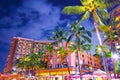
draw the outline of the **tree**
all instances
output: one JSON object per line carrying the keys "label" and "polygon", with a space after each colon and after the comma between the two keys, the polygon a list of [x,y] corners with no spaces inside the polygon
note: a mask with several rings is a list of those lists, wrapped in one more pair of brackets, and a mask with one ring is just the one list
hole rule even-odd
{"label": "tree", "polygon": [[38,52],[40,53],[32,53],[28,55],[26,55],[16,60],[18,62],[14,65],[18,68],[21,68],[23,72],[23,68],[25,71],[29,71],[28,74],[32,73],[31,72],[31,71],[36,73],[36,70],[40,70],[41,68],[45,68],[45,65],[43,59],[43,52]]}
{"label": "tree", "polygon": [[99,45],[97,46],[96,47],[95,52],[97,52],[95,53],[101,56],[103,55],[101,55],[102,49],[105,51],[105,56],[106,58],[110,58],[112,55],[111,51],[106,47],[108,46],[103,45],[101,50],[101,46]]}
{"label": "tree", "polygon": [[[67,58],[68,54],[70,54],[71,51],[66,49],[63,47],[59,47],[58,50],[57,55],[59,55],[61,66],[63,68],[64,60],[66,61],[68,70],[69,76],[70,74],[70,68],[69,67]],[[62,80],[64,80],[63,77],[63,70],[62,71]]]}
{"label": "tree", "polygon": [[[63,30],[63,28],[60,27],[58,27],[58,29],[52,33],[54,35],[52,37],[50,37],[51,40],[56,40],[57,44],[58,44],[58,49],[57,50],[59,51],[57,53],[60,52],[60,56],[62,56],[63,55],[63,53],[61,54],[61,51],[63,49],[63,40],[66,40],[67,32]],[[68,71],[70,75],[69,66],[68,66]],[[63,68],[63,66],[61,62],[62,68]],[[62,74],[62,79],[63,79],[63,74]],[[58,57],[58,54],[57,54]],[[67,63],[67,60],[66,60]],[[62,58],[62,57],[61,57]],[[62,73],[63,73],[63,72]]]}
{"label": "tree", "polygon": [[[115,52],[119,53],[119,50],[120,48],[117,49],[117,46],[119,46],[120,36],[120,19],[119,15],[115,15],[119,13],[119,6],[117,6],[117,7],[113,9],[110,13],[110,17],[106,20],[102,20],[104,21],[104,24],[105,22],[107,26],[108,26],[110,27],[106,27],[103,31],[103,29],[101,29],[104,33],[105,34],[105,38],[104,42],[107,43],[108,46],[110,46],[111,53],[112,51],[114,53]],[[114,65],[114,75],[116,75],[116,71],[115,70],[117,67],[118,66]],[[114,2],[120,3],[118,0],[117,0]],[[116,63],[118,62],[116,61],[114,61],[115,64],[120,65]],[[116,4],[112,5],[113,6]],[[109,1],[108,3],[110,3]]]}
{"label": "tree", "polygon": [[59,27],[58,28],[56,31],[52,32],[53,35],[49,38],[52,40],[56,40],[57,44],[58,42],[58,47],[63,47],[63,45],[62,44],[64,43],[62,43],[64,39],[65,41],[66,39],[67,33],[64,29],[63,31],[63,28]]}
{"label": "tree", "polygon": [[34,72],[35,74],[37,69],[38,71],[40,62],[37,54],[38,53],[32,53],[28,56],[30,60],[28,62],[28,66],[30,69],[30,71]]}
{"label": "tree", "polygon": [[15,65],[16,67],[21,69],[22,71],[24,77],[25,75],[25,73],[23,73],[27,71],[25,70],[30,70],[29,63],[28,63],[30,60],[28,56],[26,55],[22,57],[18,59],[17,58],[17,63],[15,63]]}
{"label": "tree", "polygon": [[80,52],[81,50],[86,48],[87,50],[87,48],[83,46],[83,43],[87,42],[91,42],[90,36],[91,37],[92,36],[90,32],[86,30],[85,29],[84,27],[80,25],[79,27],[78,22],[77,20],[76,22],[75,22],[71,25],[70,26],[70,30],[68,31],[70,34],[67,40],[67,42],[66,47],[67,45],[70,41],[70,40],[74,39],[74,38],[75,36],[75,40],[74,40],[76,45],[76,53],[78,62],[78,66],[80,75],[81,77],[81,69],[80,62],[79,58],[80,58],[79,54],[79,50]]}
{"label": "tree", "polygon": [[51,45],[46,45],[45,47],[44,45],[44,50],[46,54],[47,59],[46,57],[47,60],[48,58],[47,62],[48,68],[51,68],[51,62],[50,62],[52,58],[53,46]]}
{"label": "tree", "polygon": [[[99,42],[99,44],[101,47],[101,49],[103,44],[101,38],[99,29],[98,25],[103,26],[104,26],[104,25],[100,19],[101,18],[107,18],[108,16],[108,14],[106,8],[105,2],[102,0],[80,0],[82,4],[82,6],[68,6],[63,9],[63,12],[69,14],[82,14],[83,12],[83,16],[80,18],[79,23],[83,20],[84,20],[90,17],[90,13],[91,13],[94,20],[94,25],[96,32]],[[105,54],[102,48],[102,53],[102,54],[105,60],[104,61],[104,68],[107,74],[108,78],[108,80],[110,80],[110,77],[106,64]]]}

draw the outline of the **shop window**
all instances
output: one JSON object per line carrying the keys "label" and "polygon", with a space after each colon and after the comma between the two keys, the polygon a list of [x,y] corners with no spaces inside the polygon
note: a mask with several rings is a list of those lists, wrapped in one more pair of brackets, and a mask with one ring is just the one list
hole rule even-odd
{"label": "shop window", "polygon": [[64,63],[63,66],[64,68],[68,67],[67,63]]}
{"label": "shop window", "polygon": [[52,65],[51,64],[49,68],[52,69]]}
{"label": "shop window", "polygon": [[55,68],[56,67],[57,68],[61,68],[61,64],[56,64]]}

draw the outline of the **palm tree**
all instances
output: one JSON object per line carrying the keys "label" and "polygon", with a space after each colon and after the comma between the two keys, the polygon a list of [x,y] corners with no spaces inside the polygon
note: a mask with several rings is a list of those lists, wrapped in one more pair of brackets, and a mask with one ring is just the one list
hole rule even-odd
{"label": "palm tree", "polygon": [[[63,46],[63,40],[66,40],[67,32],[63,30],[63,28],[60,27],[58,27],[58,29],[55,32],[53,32],[53,36],[49,39],[56,40],[57,44],[58,44],[58,52],[60,52],[60,56],[62,56],[63,55],[63,51],[62,51],[62,54],[61,51],[63,49],[64,46]],[[69,70],[69,66],[68,66],[68,71],[70,75],[70,70]],[[63,64],[61,63],[61,65],[63,69]],[[63,74],[62,74],[62,79],[63,79]],[[67,59],[66,59],[66,62],[67,62]],[[64,56],[65,58],[67,58]],[[57,55],[58,56],[58,54]],[[64,73],[62,72],[62,73]],[[62,57],[61,57],[62,58]]]}
{"label": "palm tree", "polygon": [[[30,58],[26,55],[18,59],[17,63],[15,65],[17,68],[21,68],[22,69],[23,77],[24,75],[25,77],[24,72],[26,72],[27,68],[29,71],[30,67],[28,65],[30,64],[28,63],[30,60]],[[24,70],[24,71],[23,72],[23,70]]]}
{"label": "palm tree", "polygon": [[[63,69],[63,68],[64,66],[63,65],[65,61],[67,64],[68,72],[70,76],[70,68],[69,67],[67,57],[70,52],[70,50],[67,50],[63,47],[59,47],[58,50],[57,55],[59,56],[62,69]],[[62,71],[62,80],[64,80],[63,75],[63,70]]]}
{"label": "palm tree", "polygon": [[[85,50],[88,51],[91,49],[91,44],[88,44],[87,42],[87,44],[83,41],[81,41],[79,47],[80,45],[80,52],[84,52]],[[69,47],[71,51],[76,53],[77,48],[76,45],[77,44],[73,44],[69,46]],[[82,69],[82,64],[81,67]],[[77,64],[77,63],[76,62],[76,64]],[[75,69],[75,71],[76,71],[76,70]]]}
{"label": "palm tree", "polygon": [[58,42],[58,47],[63,47],[63,43],[62,45],[63,40],[66,40],[66,36],[67,34],[65,30],[62,29],[64,28],[58,27],[58,29],[52,33],[54,35],[49,38],[52,40],[56,40],[57,44]]}
{"label": "palm tree", "polygon": [[[44,50],[47,56],[46,60],[47,59],[48,59],[46,63],[48,68],[50,68],[48,69],[52,68],[52,66],[51,62],[52,58],[53,47],[50,43],[49,45],[44,46]],[[51,72],[48,73],[51,75]]]}
{"label": "palm tree", "polygon": [[38,62],[39,68],[40,69],[44,69],[45,68],[44,57],[45,52],[43,51],[39,52],[38,51],[37,55],[39,63]]}
{"label": "palm tree", "polygon": [[[53,46],[51,45],[46,45],[45,47],[44,45],[44,50],[46,54],[47,56],[48,54],[48,61],[50,61],[51,57],[52,58]],[[50,65],[51,65],[50,62],[47,63],[50,64],[49,66],[48,68],[50,68]]]}
{"label": "palm tree", "polygon": [[37,58],[35,63],[34,68],[36,71],[35,73],[39,73],[37,74],[39,80],[40,78],[39,72],[40,74],[39,70],[40,72],[40,69],[45,69],[44,54],[46,53],[43,51],[39,52],[34,54],[36,54],[36,58]]}
{"label": "palm tree", "polygon": [[79,60],[80,61],[79,59],[81,57],[79,55],[79,51],[81,51],[81,46],[80,46],[82,41],[82,43],[85,43],[87,40],[87,42],[91,42],[90,38],[88,38],[92,36],[90,32],[86,30],[85,29],[83,26],[79,26],[78,23],[78,22],[77,20],[74,24],[70,25],[71,30],[68,31],[70,34],[67,41],[66,47],[67,45],[68,44],[70,40],[74,39],[75,36],[76,49],[77,47],[76,52],[78,62],[78,66],[80,75],[81,77],[81,68]]}
{"label": "palm tree", "polygon": [[[114,52],[116,51],[117,52],[117,49],[116,49],[116,43],[118,43],[119,42],[119,38],[120,36],[119,35],[120,35],[120,32],[119,31],[120,31],[119,24],[120,24],[120,17],[116,16],[115,14],[118,13],[116,12],[117,10],[110,12],[110,17],[109,17],[108,21],[105,20],[103,20],[105,24],[106,23],[107,26],[109,26],[109,27],[105,27],[104,30],[101,28],[102,31],[104,32],[105,35],[105,40],[104,41],[105,43],[107,43],[108,46],[110,46],[110,50]],[[114,68],[114,75],[116,75],[116,73],[115,73],[115,68]],[[118,0],[116,0],[115,2],[118,2]],[[117,63],[117,61],[113,63]],[[108,3],[110,3],[109,1]],[[114,6],[114,5],[111,5]],[[115,65],[114,66],[116,67]],[[112,4],[112,3],[111,3]],[[108,4],[109,5],[109,4]],[[116,77],[116,76],[115,76]]]}
{"label": "palm tree", "polygon": [[29,55],[29,59],[30,59],[28,63],[28,67],[31,69],[30,72],[32,69],[32,72],[37,73],[35,71],[39,69],[39,65],[40,61],[39,62],[38,55],[36,53],[32,53]]}
{"label": "palm tree", "polygon": [[[96,32],[99,42],[99,44],[101,47],[101,49],[103,44],[100,36],[100,33],[98,25],[100,25],[104,26],[100,19],[100,17],[105,18],[109,17],[108,16],[108,14],[106,10],[106,6],[103,0],[80,0],[80,1],[82,4],[82,6],[68,6],[63,9],[63,12],[69,14],[82,14],[83,12],[83,15],[79,21],[79,23],[83,20],[84,20],[90,17],[90,12],[92,14],[94,21],[94,25]],[[107,74],[108,78],[108,80],[110,80],[110,77],[106,64],[105,54],[103,50],[102,49],[102,54],[105,60],[104,61],[104,68]]]}

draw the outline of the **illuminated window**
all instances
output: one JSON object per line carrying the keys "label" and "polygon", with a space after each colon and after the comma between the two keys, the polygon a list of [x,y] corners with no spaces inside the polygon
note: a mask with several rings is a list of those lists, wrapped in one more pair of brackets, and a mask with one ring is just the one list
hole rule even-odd
{"label": "illuminated window", "polygon": [[56,67],[57,68],[61,68],[61,65],[60,64],[56,64],[55,68]]}

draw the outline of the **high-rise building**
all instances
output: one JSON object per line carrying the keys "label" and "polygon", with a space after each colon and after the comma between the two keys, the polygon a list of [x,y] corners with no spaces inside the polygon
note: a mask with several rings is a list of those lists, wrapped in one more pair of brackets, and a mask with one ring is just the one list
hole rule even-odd
{"label": "high-rise building", "polygon": [[50,44],[53,42],[47,42],[49,41],[46,42],[42,41],[38,41],[30,39],[18,37],[14,37],[12,40],[10,48],[10,50],[7,60],[6,65],[4,71],[7,71],[12,70],[13,64],[14,66],[14,61],[19,58],[25,55],[29,55],[28,54],[40,52],[42,49],[43,51],[43,46],[48,45],[46,44]]}

